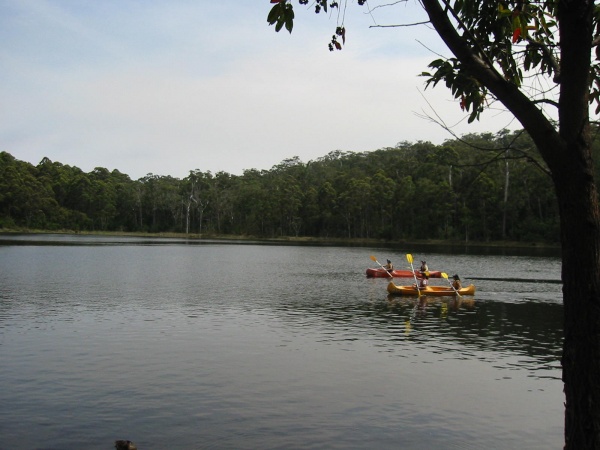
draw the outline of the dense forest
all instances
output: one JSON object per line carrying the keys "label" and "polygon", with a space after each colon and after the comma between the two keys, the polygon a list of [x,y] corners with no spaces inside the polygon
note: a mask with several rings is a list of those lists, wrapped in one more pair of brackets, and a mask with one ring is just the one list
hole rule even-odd
{"label": "dense forest", "polygon": [[551,178],[527,133],[503,131],[497,134],[471,134],[436,145],[426,142],[400,143],[394,147],[361,153],[334,151],[316,160],[304,163],[297,157],[287,159],[268,170],[248,169],[241,175],[195,170],[183,179],[150,174],[136,181],[116,170],[97,168],[90,172],[44,158],[37,166],[16,159],[8,152],[0,152],[0,229],[32,229],[86,231],[171,232],[207,235],[243,235],[260,237],[303,236],[323,238],[372,238],[393,240],[434,239],[461,241],[506,241],[555,243],[559,241],[558,211]]}

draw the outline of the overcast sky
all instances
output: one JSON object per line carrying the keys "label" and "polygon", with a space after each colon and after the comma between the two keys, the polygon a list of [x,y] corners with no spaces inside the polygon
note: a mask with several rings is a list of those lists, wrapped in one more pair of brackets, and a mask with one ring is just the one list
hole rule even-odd
{"label": "overcast sky", "polygon": [[97,167],[116,169],[137,179],[149,173],[183,178],[192,170],[242,174],[245,169],[267,169],[297,155],[304,162],[317,159],[335,150],[360,152],[395,146],[399,142],[430,141],[437,145],[452,137],[442,127],[418,116],[438,114],[459,135],[471,132],[496,132],[505,127],[519,128],[506,113],[486,112],[480,124],[467,125],[466,116],[444,87],[424,90],[424,78],[418,76],[438,54],[449,55],[440,42],[428,28],[369,28],[375,21],[382,26],[424,20],[423,11],[411,0],[404,5],[376,10],[372,17],[352,0],[346,14],[347,42],[343,51],[329,52],[327,46],[337,22],[336,17],[296,6],[296,25],[291,35],[284,30],[277,34],[265,21],[271,6],[268,0],[101,0],[0,0],[0,151],[10,152],[15,158],[37,164],[44,157],[89,171]]}

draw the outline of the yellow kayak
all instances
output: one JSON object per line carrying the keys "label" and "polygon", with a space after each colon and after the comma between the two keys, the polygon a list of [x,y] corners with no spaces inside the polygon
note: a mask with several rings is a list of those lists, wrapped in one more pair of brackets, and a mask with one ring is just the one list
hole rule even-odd
{"label": "yellow kayak", "polygon": [[[420,295],[433,296],[452,296],[456,295],[455,290],[449,286],[448,287],[440,286],[429,286],[425,288],[420,288]],[[419,295],[419,291],[413,286],[396,285],[392,282],[388,283],[387,291],[393,295],[402,295],[415,296]],[[474,295],[475,291],[475,286],[472,284],[458,290],[459,295]]]}

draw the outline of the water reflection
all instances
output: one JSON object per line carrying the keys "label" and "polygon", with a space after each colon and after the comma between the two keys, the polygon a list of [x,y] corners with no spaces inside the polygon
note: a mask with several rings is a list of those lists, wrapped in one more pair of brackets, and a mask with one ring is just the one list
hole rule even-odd
{"label": "water reflection", "polygon": [[[541,246],[533,245],[525,247],[521,246],[517,247],[505,246],[485,246],[452,244],[454,245],[437,244],[433,245],[429,244],[410,244],[411,252],[419,252],[425,254],[437,253],[463,255],[506,256],[517,256],[556,257],[560,257],[561,252],[559,246]],[[392,248],[396,248],[401,252],[405,251],[405,244],[394,245],[393,243]]]}
{"label": "water reflection", "polygon": [[[556,448],[561,446],[562,402],[559,361],[562,338],[562,308],[559,284],[548,282],[530,283],[522,280],[557,280],[561,263],[555,258],[428,254],[424,257],[443,270],[461,273],[461,278],[480,277],[474,299],[387,297],[386,280],[366,280],[364,270],[374,249],[203,244],[140,245],[140,240],[101,239],[110,245],[54,245],[50,238],[45,244],[0,245],[0,382],[0,448],[67,448],[75,443],[86,448],[107,448],[115,438],[130,438],[143,448],[167,448],[175,441],[183,448],[288,448],[499,448]],[[502,281],[520,277],[520,282]]]}
{"label": "water reflection", "polygon": [[[487,361],[492,353],[498,361],[498,367],[509,369],[513,366],[512,358],[518,358],[521,367],[531,372],[531,376],[549,376],[560,380],[559,364],[562,345],[563,308],[561,304],[533,302],[507,303],[487,300],[479,301],[473,298],[455,298],[423,297],[419,300],[408,297],[388,296],[386,301],[364,302],[345,305],[315,301],[282,308],[293,327],[310,326],[313,331],[316,324],[321,322],[322,333],[330,340],[333,336],[345,340],[360,339],[364,336],[377,339],[379,348],[387,352],[403,352],[394,343],[399,341],[410,340],[423,343],[427,348],[441,351],[451,359],[468,354]],[[550,374],[540,371],[550,370]]]}

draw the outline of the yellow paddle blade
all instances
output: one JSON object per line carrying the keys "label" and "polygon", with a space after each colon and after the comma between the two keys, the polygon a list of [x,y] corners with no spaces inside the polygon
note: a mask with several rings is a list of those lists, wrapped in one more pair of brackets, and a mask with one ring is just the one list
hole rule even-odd
{"label": "yellow paddle blade", "polygon": [[370,258],[372,261],[377,261],[376,257],[373,255],[371,255]]}
{"label": "yellow paddle blade", "polygon": [[442,272],[441,275],[443,278],[448,279],[448,275],[446,273]]}
{"label": "yellow paddle blade", "polygon": [[407,254],[406,257],[409,263],[412,264],[413,260],[412,254]]}

